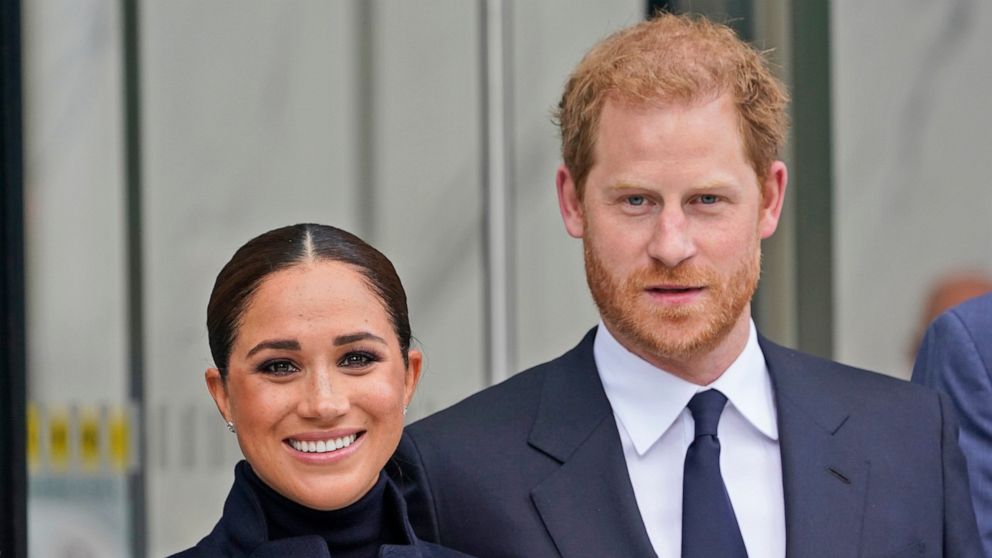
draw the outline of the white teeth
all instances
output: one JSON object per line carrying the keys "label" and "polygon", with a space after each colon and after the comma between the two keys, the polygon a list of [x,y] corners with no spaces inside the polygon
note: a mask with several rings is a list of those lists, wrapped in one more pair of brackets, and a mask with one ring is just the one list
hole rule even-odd
{"label": "white teeth", "polygon": [[353,434],[347,436],[325,440],[315,442],[311,441],[302,441],[291,439],[290,444],[295,450],[306,453],[324,453],[333,451],[350,446],[357,438],[357,434]]}

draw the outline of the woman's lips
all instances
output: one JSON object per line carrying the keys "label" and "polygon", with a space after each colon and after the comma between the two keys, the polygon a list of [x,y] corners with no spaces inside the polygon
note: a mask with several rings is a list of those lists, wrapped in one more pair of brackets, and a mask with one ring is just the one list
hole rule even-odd
{"label": "woman's lips", "polygon": [[364,439],[365,431],[354,431],[349,434],[342,434],[336,433],[324,434],[310,433],[284,439],[284,444],[290,453],[301,461],[323,463],[342,459],[355,452],[361,446]]}
{"label": "woman's lips", "polygon": [[301,440],[292,438],[288,439],[288,443],[296,450],[306,453],[324,453],[342,449],[350,446],[356,441],[357,433],[344,436],[313,441]]}

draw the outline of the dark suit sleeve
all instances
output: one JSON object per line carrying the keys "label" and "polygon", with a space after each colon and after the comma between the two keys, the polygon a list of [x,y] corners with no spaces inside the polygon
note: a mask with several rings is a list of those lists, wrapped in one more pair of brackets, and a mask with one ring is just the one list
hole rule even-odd
{"label": "dark suit sleeve", "polygon": [[405,431],[388,468],[389,475],[401,490],[407,504],[409,520],[417,536],[422,540],[441,544],[432,491],[420,451],[411,434]]}
{"label": "dark suit sleeve", "polygon": [[958,424],[951,404],[943,394],[939,394],[943,426],[942,437],[944,500],[944,557],[980,557],[984,556],[976,525],[976,521],[969,487],[967,470],[964,457],[958,444]]}
{"label": "dark suit sleeve", "polygon": [[922,343],[913,374],[913,382],[937,389],[949,397],[962,423],[959,443],[966,459],[974,511],[979,523],[982,542],[988,555],[992,557],[992,454],[989,450],[992,446],[992,385],[985,365],[970,333],[958,316],[953,311],[944,314],[931,325]]}

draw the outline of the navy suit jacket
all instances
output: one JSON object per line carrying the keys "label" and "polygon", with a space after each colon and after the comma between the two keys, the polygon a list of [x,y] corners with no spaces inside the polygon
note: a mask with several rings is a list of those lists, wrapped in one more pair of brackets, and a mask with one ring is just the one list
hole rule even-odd
{"label": "navy suit jacket", "polygon": [[933,387],[948,395],[954,404],[961,421],[961,446],[967,461],[974,506],[986,554],[992,557],[992,293],[966,302],[940,315],[930,326],[922,342],[913,373],[913,382]]}
{"label": "navy suit jacket", "polygon": [[[397,453],[392,474],[404,489],[414,527],[421,537],[481,557],[655,557],[640,515],[629,479],[615,419],[597,373],[593,355],[594,329],[572,350],[557,359],[524,372],[408,427]],[[934,556],[981,557],[963,458],[957,444],[957,425],[948,404],[933,391],[782,348],[761,338],[760,342],[773,380],[779,425],[785,501],[787,555],[796,558]]]}

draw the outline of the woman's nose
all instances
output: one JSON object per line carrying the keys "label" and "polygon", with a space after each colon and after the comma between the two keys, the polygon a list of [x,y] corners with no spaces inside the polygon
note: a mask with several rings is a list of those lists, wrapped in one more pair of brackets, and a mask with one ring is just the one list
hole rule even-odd
{"label": "woman's nose", "polygon": [[299,407],[300,415],[307,418],[324,419],[332,419],[344,414],[350,409],[350,401],[344,386],[336,385],[331,373],[327,371],[316,371],[311,373],[310,381],[305,383],[305,392],[302,396]]}

